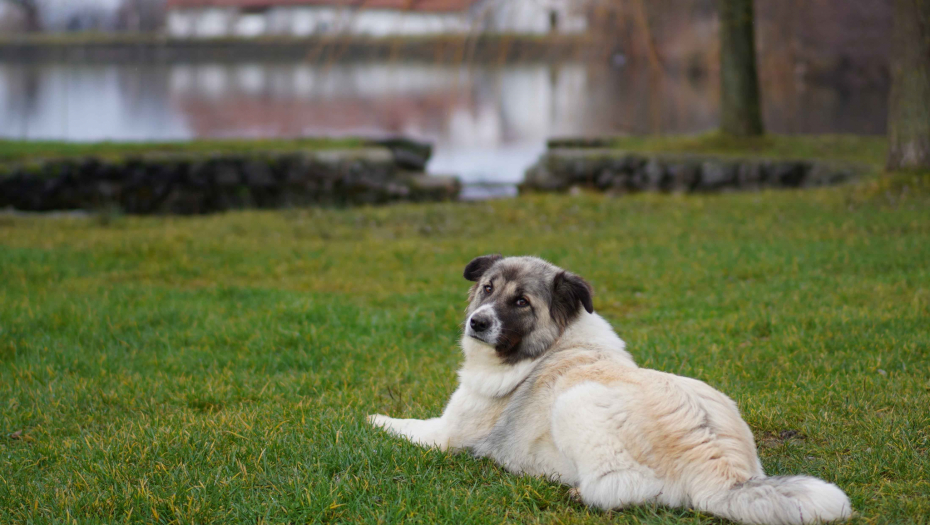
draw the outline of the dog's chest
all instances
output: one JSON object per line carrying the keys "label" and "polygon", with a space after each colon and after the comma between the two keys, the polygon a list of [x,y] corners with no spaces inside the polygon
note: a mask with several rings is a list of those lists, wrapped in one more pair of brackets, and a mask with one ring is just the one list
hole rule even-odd
{"label": "dog's chest", "polygon": [[565,464],[565,460],[554,444],[551,434],[551,408],[554,397],[553,389],[545,387],[539,388],[530,377],[513,393],[488,434],[474,443],[470,448],[476,456],[491,458],[511,472],[550,476],[564,472],[572,467]]}
{"label": "dog's chest", "polygon": [[476,455],[493,459],[512,472],[550,476],[567,483],[575,474],[575,467],[557,448],[552,436],[552,408],[559,395],[579,383],[589,381],[609,383],[628,380],[628,369],[617,364],[615,353],[581,348],[577,350],[554,353],[543,360],[510,396],[507,403],[490,432],[470,448]]}

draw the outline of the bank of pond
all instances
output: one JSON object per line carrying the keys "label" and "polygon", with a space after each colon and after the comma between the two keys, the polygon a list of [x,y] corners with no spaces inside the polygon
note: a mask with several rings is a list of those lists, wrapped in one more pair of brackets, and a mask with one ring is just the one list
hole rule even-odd
{"label": "bank of pond", "polygon": [[[31,143],[13,144],[2,144],[0,159],[0,208],[28,211],[83,210],[114,210],[134,214],[199,214],[246,208],[327,207],[386,204],[396,202],[433,202],[459,199],[463,185],[457,177],[429,175],[425,170],[432,151],[431,145],[404,138],[386,140],[332,139],[273,142],[217,141],[151,145],[122,145],[78,146]],[[631,151],[603,141],[553,140],[538,162],[527,169],[524,180],[518,186],[520,192],[565,192],[580,188],[620,194],[646,191],[685,193],[696,192],[751,191],[766,188],[798,188],[846,183],[873,170],[868,164],[832,159],[772,158],[761,155],[706,154],[690,152]]]}

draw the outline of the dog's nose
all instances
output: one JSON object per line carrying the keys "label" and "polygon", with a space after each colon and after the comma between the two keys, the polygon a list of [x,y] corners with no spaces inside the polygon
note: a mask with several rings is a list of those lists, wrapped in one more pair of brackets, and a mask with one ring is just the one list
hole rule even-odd
{"label": "dog's nose", "polygon": [[491,323],[487,318],[475,316],[470,321],[470,325],[472,329],[477,333],[483,332],[489,328]]}

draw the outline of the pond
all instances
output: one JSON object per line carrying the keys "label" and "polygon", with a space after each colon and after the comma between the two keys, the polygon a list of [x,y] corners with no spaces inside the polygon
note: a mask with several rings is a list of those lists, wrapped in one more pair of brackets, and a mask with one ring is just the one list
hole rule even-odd
{"label": "pond", "polygon": [[[222,63],[126,64],[42,64],[0,63],[0,137],[78,141],[157,141],[233,137],[293,137],[313,135],[407,135],[435,143],[435,153],[429,167],[430,173],[459,175],[469,186],[466,198],[512,193],[523,172],[543,151],[547,137],[635,133],[691,133],[713,129],[718,123],[717,83],[712,75],[668,75],[656,81],[645,70],[580,63],[551,64],[459,65],[394,62],[333,63]],[[842,86],[814,86],[793,82],[762,86],[767,129],[781,133],[884,133],[887,94],[881,90],[846,89]]]}

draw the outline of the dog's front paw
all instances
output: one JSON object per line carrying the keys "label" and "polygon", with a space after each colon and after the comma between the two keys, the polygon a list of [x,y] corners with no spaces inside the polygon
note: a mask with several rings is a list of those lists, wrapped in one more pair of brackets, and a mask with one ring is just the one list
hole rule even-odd
{"label": "dog's front paw", "polygon": [[376,427],[387,428],[389,422],[391,418],[387,416],[379,414],[374,414],[366,416],[368,423]]}
{"label": "dog's front paw", "polygon": [[572,487],[568,492],[568,496],[572,501],[583,504],[584,503],[579,489],[578,487]]}

